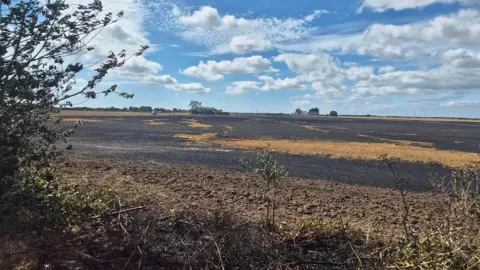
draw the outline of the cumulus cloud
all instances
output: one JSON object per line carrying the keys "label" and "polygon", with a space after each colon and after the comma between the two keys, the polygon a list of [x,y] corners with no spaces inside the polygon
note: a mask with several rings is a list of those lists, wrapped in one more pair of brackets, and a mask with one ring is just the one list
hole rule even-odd
{"label": "cumulus cloud", "polygon": [[338,51],[342,53],[354,53],[360,55],[368,55],[381,58],[396,59],[430,59],[440,54],[444,51],[450,49],[458,48],[458,46],[474,46],[480,43],[480,11],[471,9],[465,9],[453,14],[438,16],[430,20],[401,25],[381,24],[377,23],[370,26],[364,31],[356,34],[316,36],[306,40],[292,44],[280,46],[280,49],[301,52],[315,52],[324,50],[331,51]]}
{"label": "cumulus cloud", "polygon": [[162,85],[177,84],[177,80],[171,76],[169,75],[149,75],[142,78],[142,82],[145,84],[154,85]]}
{"label": "cumulus cloud", "polygon": [[237,54],[243,54],[250,51],[264,51],[269,49],[272,48],[272,44],[270,41],[262,39],[255,39],[244,35],[239,35],[241,36],[237,36],[233,37],[229,45],[231,51]]}
{"label": "cumulus cloud", "polygon": [[237,81],[233,83],[227,87],[226,93],[231,94],[242,94],[254,91],[269,91],[292,90],[299,90],[308,89],[308,86],[304,84],[302,80],[298,77],[293,78],[275,79],[269,76],[259,76],[258,79],[264,82],[254,81]]}
{"label": "cumulus cloud", "polygon": [[261,56],[252,56],[250,57],[245,57],[235,58],[231,61],[222,61],[218,62],[214,61],[208,61],[206,62],[200,61],[199,65],[189,67],[181,72],[182,74],[198,78],[203,80],[214,81],[223,79],[225,77],[221,74],[249,74],[267,72],[277,72],[278,70],[274,69],[271,65],[271,61]]}
{"label": "cumulus cloud", "polygon": [[447,65],[459,68],[480,68],[480,53],[465,49],[460,48],[458,49],[448,50],[442,54],[442,60],[445,66]]}
{"label": "cumulus cloud", "polygon": [[480,0],[400,0],[402,1],[396,0],[365,0],[358,11],[361,12],[366,8],[369,8],[376,12],[383,12],[389,10],[393,10],[397,11],[407,9],[421,8],[430,5],[437,3],[449,4],[458,3],[465,5],[476,4],[480,4]]}
{"label": "cumulus cloud", "polygon": [[390,66],[384,66],[379,68],[378,71],[380,73],[387,73],[395,71],[396,68],[392,66],[388,65]]}
{"label": "cumulus cloud", "polygon": [[138,57],[135,57],[128,60],[125,65],[119,68],[112,70],[112,73],[116,75],[130,77],[135,79],[140,77],[145,76],[152,74],[156,74],[163,70],[163,66],[156,62],[147,60],[142,56]]}
{"label": "cumulus cloud", "polygon": [[343,97],[346,89],[343,82],[348,79],[351,80],[368,79],[373,69],[369,67],[360,67],[352,66],[348,68],[341,67],[340,62],[329,55],[325,53],[307,54],[290,54],[282,54],[274,58],[275,61],[280,62],[285,62],[291,71],[299,74],[298,78],[304,82],[311,82],[311,88],[317,90],[317,94],[332,99]]}
{"label": "cumulus cloud", "polygon": [[255,81],[236,81],[231,84],[231,85],[227,87],[226,93],[229,94],[235,95],[237,94],[241,94],[249,92],[253,90],[257,90],[259,89],[258,84],[259,86],[259,82]]}
{"label": "cumulus cloud", "polygon": [[197,83],[188,83],[186,84],[169,84],[165,86],[168,88],[174,90],[186,92],[190,93],[205,94],[210,92],[212,90],[209,88],[207,88],[202,85],[203,84]]}
{"label": "cumulus cloud", "polygon": [[437,68],[422,70],[396,71],[388,73],[377,75],[372,74],[369,80],[359,81],[352,87],[351,91],[355,97],[364,96],[409,95],[430,95],[442,93],[462,93],[470,91],[476,91],[480,90],[480,77],[477,75],[480,70],[480,66],[473,68],[463,68],[453,65],[444,65]]}

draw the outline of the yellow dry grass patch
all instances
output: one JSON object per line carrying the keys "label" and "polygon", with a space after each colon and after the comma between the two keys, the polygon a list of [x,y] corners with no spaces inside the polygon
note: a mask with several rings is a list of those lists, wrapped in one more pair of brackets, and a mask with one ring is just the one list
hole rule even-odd
{"label": "yellow dry grass patch", "polygon": [[233,127],[228,125],[227,125],[222,126],[226,129],[231,131],[232,129],[233,131]]}
{"label": "yellow dry grass patch", "polygon": [[429,142],[413,141],[405,140],[401,140],[389,139],[378,137],[362,134],[358,134],[359,137],[371,138],[372,139],[384,142],[386,142],[401,145],[418,146],[429,147],[433,147],[434,145],[433,143]]}
{"label": "yellow dry grass patch", "polygon": [[205,129],[212,128],[212,125],[199,123],[198,120],[192,119],[191,120],[187,120],[183,121],[182,122],[186,124],[190,127],[195,128],[200,128]]}
{"label": "yellow dry grass patch", "polygon": [[203,143],[208,140],[212,139],[216,137],[216,133],[204,133],[200,134],[178,134],[174,135],[175,138],[179,138],[186,139],[199,143]]}
{"label": "yellow dry grass patch", "polygon": [[314,131],[326,133],[329,133],[330,131],[323,129],[320,128],[316,126],[306,125],[305,125],[301,127],[303,127],[303,128]]}
{"label": "yellow dry grass patch", "polygon": [[84,122],[101,122],[101,120],[93,119],[76,118],[68,118],[66,119],[62,119],[62,121],[67,122],[75,122],[79,121]]}
{"label": "yellow dry grass patch", "polygon": [[[334,158],[356,159],[363,160],[378,160],[379,156],[386,153],[390,158],[407,162],[440,164],[452,168],[461,168],[480,164],[480,155],[471,153],[441,150],[436,149],[405,145],[399,145],[384,143],[335,142],[329,141],[307,141],[285,140],[274,140],[270,141],[272,151],[304,155],[324,156]],[[265,140],[233,140],[229,141],[223,140],[217,140],[212,142],[219,146],[234,147],[248,149],[258,149],[265,146]]]}
{"label": "yellow dry grass patch", "polygon": [[153,126],[162,125],[166,125],[171,123],[157,121],[155,120],[143,120],[143,122],[147,125]]}

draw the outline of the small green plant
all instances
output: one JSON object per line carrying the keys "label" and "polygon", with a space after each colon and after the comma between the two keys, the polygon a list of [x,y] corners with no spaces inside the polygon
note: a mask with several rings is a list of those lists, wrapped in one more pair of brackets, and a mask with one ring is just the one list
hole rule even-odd
{"label": "small green plant", "polygon": [[275,154],[270,151],[270,142],[267,140],[265,147],[257,152],[255,158],[252,160],[242,160],[240,161],[243,167],[248,168],[253,170],[253,172],[261,176],[266,183],[265,194],[267,204],[265,221],[266,219],[266,225],[268,229],[275,229],[275,191],[281,181],[285,180],[288,175],[286,168],[282,165],[280,165]]}
{"label": "small green plant", "polygon": [[[62,183],[57,177],[53,169],[49,168],[45,168],[38,172],[34,172],[26,169],[21,170],[17,176],[20,181],[14,192],[10,193],[8,200],[9,204],[4,205],[3,212],[11,214],[5,216],[13,226],[7,226],[2,228],[2,230],[12,230],[21,229],[22,226],[30,226],[28,228],[40,234],[44,231],[48,230],[61,231],[69,230],[86,219],[90,218],[94,215],[102,214],[112,208],[114,204],[114,194],[111,190],[103,189],[95,189],[81,188],[79,185],[70,183]],[[23,217],[28,217],[28,224],[18,224]]]}

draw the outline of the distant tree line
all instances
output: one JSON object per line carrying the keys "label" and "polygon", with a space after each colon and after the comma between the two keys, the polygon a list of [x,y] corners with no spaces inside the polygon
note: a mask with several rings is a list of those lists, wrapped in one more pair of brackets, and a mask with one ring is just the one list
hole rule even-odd
{"label": "distant tree line", "polygon": [[137,107],[131,106],[129,107],[120,108],[112,107],[99,108],[83,107],[75,107],[69,108],[71,107],[62,108],[62,110],[73,110],[94,111],[109,111],[130,112],[142,112],[151,113],[158,112],[162,113],[175,112],[184,112],[184,113],[188,112],[188,110],[182,109],[172,108],[174,109],[157,108],[153,108],[150,106],[143,106]]}
{"label": "distant tree line", "polygon": [[[308,111],[308,115],[320,115],[319,109],[317,108],[313,108]],[[295,112],[295,114],[301,115],[303,114],[307,114],[307,112],[305,111],[303,111],[299,108],[297,108]],[[332,110],[327,116],[338,116],[338,115],[337,111]]]}
{"label": "distant tree line", "polygon": [[191,113],[194,114],[199,114],[218,115],[231,115],[227,112],[223,112],[221,109],[217,109],[213,107],[203,107],[201,102],[193,100],[194,101],[191,101],[189,105],[191,109],[190,110]]}

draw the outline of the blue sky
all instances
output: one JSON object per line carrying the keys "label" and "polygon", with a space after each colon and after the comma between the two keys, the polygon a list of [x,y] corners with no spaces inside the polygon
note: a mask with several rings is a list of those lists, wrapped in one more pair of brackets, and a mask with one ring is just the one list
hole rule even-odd
{"label": "blue sky", "polygon": [[[123,107],[144,105],[168,108],[187,108],[189,100],[199,100],[205,105],[236,112],[293,112],[296,108],[307,109],[317,106],[323,114],[335,109],[341,114],[363,114],[421,116],[480,117],[480,0],[356,0],[318,1],[298,0],[294,1],[250,0],[203,1],[103,0],[105,11],[125,11],[125,17],[116,24],[104,30],[94,42],[96,49],[85,61],[93,61],[105,55],[109,50],[118,51],[124,48],[132,54],[144,43],[152,47],[142,56],[134,59],[111,74],[99,87],[117,83],[119,90],[135,93],[135,99],[125,100],[115,97],[100,98],[83,103],[81,99],[72,100],[80,106],[101,107],[110,106]],[[80,86],[89,76],[84,73],[76,82]]]}

